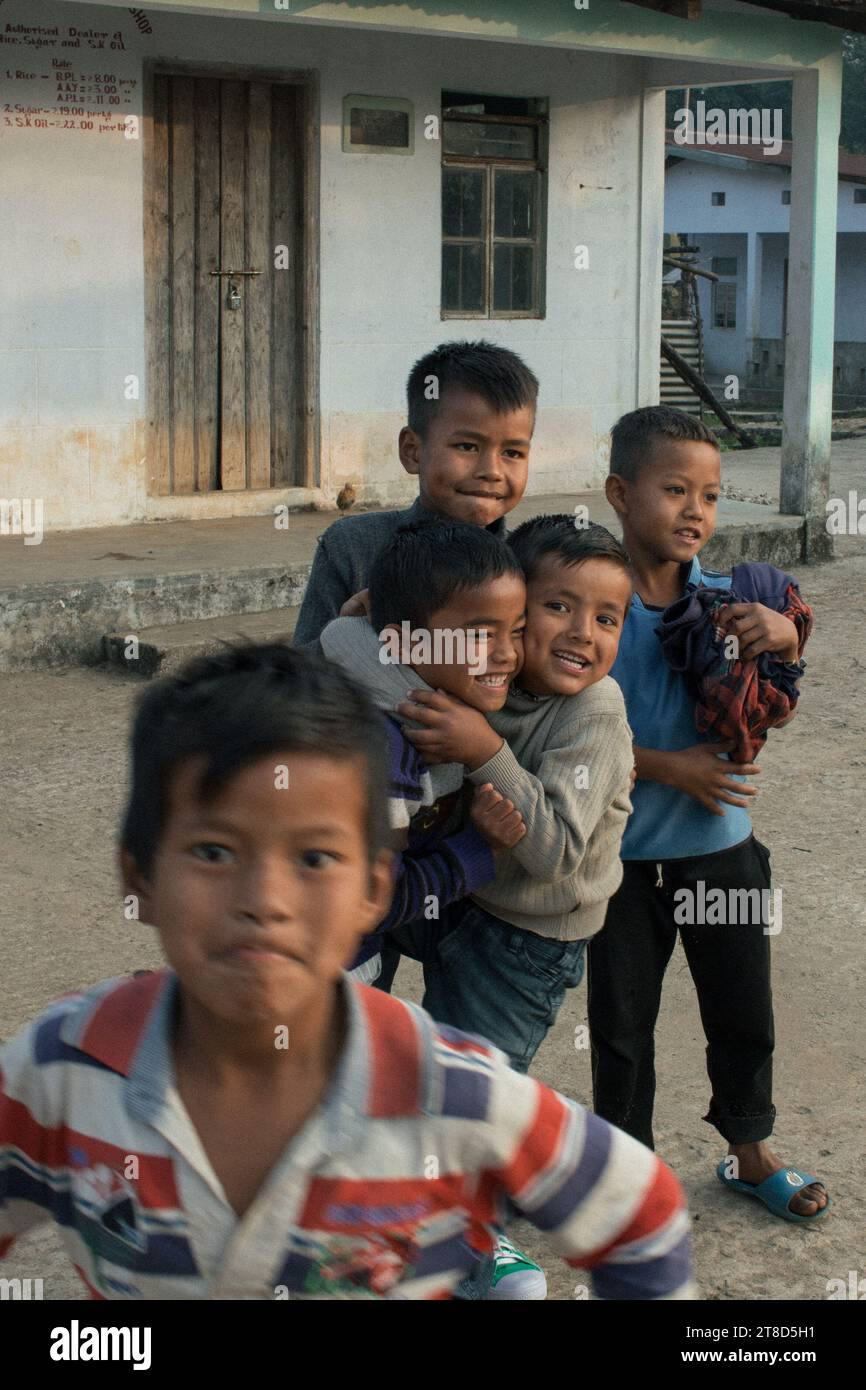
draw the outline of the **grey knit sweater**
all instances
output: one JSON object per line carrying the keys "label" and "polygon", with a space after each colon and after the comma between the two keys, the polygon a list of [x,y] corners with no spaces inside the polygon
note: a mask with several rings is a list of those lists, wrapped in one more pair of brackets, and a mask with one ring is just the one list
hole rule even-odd
{"label": "grey knit sweater", "polygon": [[534,697],[513,689],[503,709],[489,716],[490,725],[506,740],[500,750],[484,765],[468,774],[475,785],[490,782],[521,811],[528,831],[512,850],[500,858],[494,881],[473,896],[481,907],[510,924],[560,941],[591,937],[603,925],[608,901],[623,879],[619,847],[630,808],[629,787],[633,758],[632,740],[621,690],[608,676],[575,696]]}
{"label": "grey knit sweater", "polygon": [[[489,716],[489,723],[506,742],[488,762],[468,774],[474,784],[492,783],[523,815],[528,831],[515,848],[499,857],[495,879],[473,898],[481,907],[512,925],[561,941],[590,937],[603,925],[608,900],[621,883],[620,841],[630,811],[629,784],[633,760],[632,739],[620,688],[609,676],[575,696],[534,697],[513,689],[503,710]],[[338,662],[372,693],[381,707],[391,709],[413,688],[427,688],[411,667],[380,663],[378,638],[365,618],[341,618],[329,624],[321,638],[325,655]]]}

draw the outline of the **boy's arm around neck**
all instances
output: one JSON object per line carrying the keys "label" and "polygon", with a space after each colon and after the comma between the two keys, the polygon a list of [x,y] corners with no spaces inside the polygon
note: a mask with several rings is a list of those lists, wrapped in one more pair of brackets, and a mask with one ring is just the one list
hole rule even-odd
{"label": "boy's arm around neck", "polygon": [[433,805],[433,799],[428,774],[422,759],[406,740],[393,720],[387,720],[387,727],[391,783],[390,820],[392,827],[404,826],[399,851],[395,856],[393,875],[394,889],[388,912],[375,931],[378,935],[424,917],[438,918],[440,908],[474,892],[492,880],[495,873],[495,861],[489,845],[473,825],[462,825],[453,835],[436,837],[435,824],[426,841],[421,843],[416,832],[414,848],[412,843],[413,829],[419,826],[419,807]]}
{"label": "boy's arm around neck", "polygon": [[508,742],[486,763],[468,775],[478,785],[489,782],[514,804],[526,823],[526,833],[509,853],[531,877],[550,884],[572,877],[579,869],[592,833],[615,799],[621,795],[626,815],[631,808],[627,796],[633,760],[631,734],[623,712],[612,711],[580,717],[575,709],[552,733],[551,741],[538,752],[520,754],[524,761],[531,761],[532,772],[520,764]]}
{"label": "boy's arm around neck", "polygon": [[474,893],[493,880],[495,873],[495,859],[487,842],[473,826],[469,826],[416,854],[408,850],[396,856],[394,893],[388,913],[376,931],[385,932],[432,914],[432,919],[437,921],[440,909]]}

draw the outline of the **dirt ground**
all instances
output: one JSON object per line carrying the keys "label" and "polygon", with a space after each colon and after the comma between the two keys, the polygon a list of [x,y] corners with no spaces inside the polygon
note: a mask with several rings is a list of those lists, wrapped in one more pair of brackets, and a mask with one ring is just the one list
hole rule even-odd
{"label": "dirt ground", "polygon": [[[844,547],[837,563],[802,572],[802,586],[817,613],[799,716],[787,730],[770,737],[755,815],[756,831],[773,852],[775,882],[783,891],[783,929],[773,940],[777,1035],[777,1148],[784,1160],[821,1176],[833,1191],[834,1207],[828,1217],[811,1227],[783,1224],[756,1202],[724,1192],[713,1174],[724,1145],[702,1118],[708,1099],[701,1028],[685,958],[678,947],[668,973],[657,1040],[659,1077],[656,1128],[659,1150],[685,1183],[695,1224],[698,1277],[705,1299],[826,1299],[828,1280],[866,1271],[866,1229],[858,1180],[866,1168],[862,1095],[865,1043],[862,1006],[866,949],[866,874],[864,706],[866,556]],[[151,929],[124,919],[115,877],[113,843],[125,787],[126,728],[136,685],[121,677],[81,670],[11,674],[4,677],[0,761],[3,770],[0,923],[3,945],[0,1037],[7,1037],[53,997],[110,975],[158,964],[159,956]],[[590,1094],[588,1051],[574,1049],[575,1028],[586,1020],[584,986],[573,993],[535,1063],[540,1078],[583,1102]],[[49,1300],[83,1297],[52,1231],[27,1236],[4,1264],[4,1276],[42,1277]],[[571,1299],[579,1278],[556,1260],[531,1231],[519,1226],[513,1233],[548,1270],[551,1298]],[[418,976],[405,964],[398,984],[407,995],[418,997]],[[742,479],[750,492],[764,479]]]}

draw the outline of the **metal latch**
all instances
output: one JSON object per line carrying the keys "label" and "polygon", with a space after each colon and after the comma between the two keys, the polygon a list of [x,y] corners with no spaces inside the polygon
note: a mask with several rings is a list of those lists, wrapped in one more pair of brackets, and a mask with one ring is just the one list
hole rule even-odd
{"label": "metal latch", "polygon": [[237,278],[244,276],[251,277],[262,275],[262,271],[255,269],[246,269],[244,270],[212,270],[209,274],[213,277],[227,277],[229,282],[226,304],[227,308],[234,310],[240,309],[242,300],[239,288],[234,282]]}

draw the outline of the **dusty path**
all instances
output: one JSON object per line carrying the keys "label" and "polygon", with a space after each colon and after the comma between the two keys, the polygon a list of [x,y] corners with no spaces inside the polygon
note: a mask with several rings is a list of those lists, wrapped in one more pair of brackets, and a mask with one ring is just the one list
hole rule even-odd
{"label": "dusty path", "polygon": [[[698,1271],[704,1297],[716,1299],[825,1299],[828,1280],[866,1271],[866,1223],[858,1180],[866,1165],[862,1095],[865,1043],[862,1006],[866,952],[866,755],[864,725],[866,555],[857,554],[801,576],[817,618],[800,713],[786,733],[776,735],[762,757],[765,771],[755,817],[757,832],[773,851],[775,879],[784,892],[784,928],[774,940],[777,1025],[777,1146],[787,1160],[823,1175],[832,1187],[836,1208],[826,1220],[811,1228],[782,1224],[756,1203],[723,1192],[712,1173],[722,1149],[714,1131],[701,1121],[708,1097],[701,1030],[685,959],[678,948],[668,974],[658,1035],[657,1144],[685,1182],[695,1222]],[[114,874],[113,839],[125,784],[125,735],[134,686],[117,677],[77,671],[6,675],[0,683],[4,710],[0,740],[3,787],[0,923],[3,944],[0,1037],[6,1037],[54,996],[112,974],[157,964],[159,956],[150,929],[124,920]],[[574,1049],[575,1027],[586,1019],[583,986],[568,1003],[536,1063],[539,1076],[581,1100],[589,1096],[589,1054]],[[28,1237],[4,1264],[3,1275],[43,1277],[47,1299],[82,1297],[52,1232]],[[578,1278],[546,1254],[551,1297],[571,1298]],[[400,983],[407,994],[417,992],[417,977],[404,965]],[[532,1233],[525,1243],[539,1257],[544,1249]]]}

